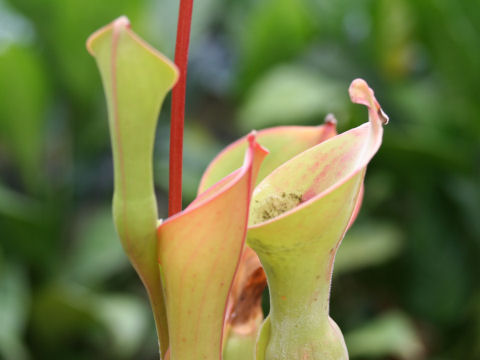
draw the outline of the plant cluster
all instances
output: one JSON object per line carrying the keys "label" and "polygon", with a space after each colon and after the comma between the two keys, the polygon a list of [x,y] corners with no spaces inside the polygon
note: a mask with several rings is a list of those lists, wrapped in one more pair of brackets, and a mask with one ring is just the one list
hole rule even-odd
{"label": "plant cluster", "polygon": [[[127,18],[121,17],[92,35],[87,42],[88,49],[97,61],[106,94],[114,165],[114,185],[113,208],[115,227],[125,250],[147,290],[157,327],[161,357],[174,360],[213,359],[264,359],[268,360],[293,359],[347,359],[348,355],[342,333],[329,314],[330,285],[336,252],[348,228],[352,225],[361,206],[365,172],[368,163],[380,147],[384,125],[388,120],[366,82],[360,79],[354,80],[349,89],[351,101],[368,107],[369,121],[358,127],[337,135],[335,118],[330,114],[322,126],[284,126],[255,131],[228,146],[210,163],[201,180],[197,197],[181,212],[181,194],[170,193],[170,217],[159,221],[153,182],[152,156],[156,124],[163,99],[180,77],[181,99],[173,98],[173,109],[184,106],[185,67],[182,74],[174,64],[143,41],[131,29]],[[181,169],[181,132],[173,134],[171,151],[180,151],[170,155],[172,169]],[[270,314],[264,321],[259,300],[268,281],[270,295]],[[178,176],[171,170],[171,185],[181,189],[181,170]],[[187,56],[180,56],[185,64]]]}

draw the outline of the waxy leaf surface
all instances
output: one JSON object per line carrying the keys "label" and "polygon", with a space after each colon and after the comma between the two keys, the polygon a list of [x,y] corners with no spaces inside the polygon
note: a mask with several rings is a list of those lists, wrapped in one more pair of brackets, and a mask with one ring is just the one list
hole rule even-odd
{"label": "waxy leaf surface", "polygon": [[[336,122],[333,117],[328,117],[325,124],[320,126],[284,126],[271,128],[258,131],[257,136],[257,141],[269,151],[269,155],[265,160],[261,167],[256,182],[257,184],[271,172],[279,166],[294,156],[323,141],[335,135],[336,135]],[[247,146],[247,141],[245,136],[225,148],[210,164],[202,177],[199,187],[198,193],[200,194],[221,179],[239,167],[242,163],[243,155]]]}
{"label": "waxy leaf surface", "polygon": [[[229,306],[225,326],[225,345],[224,356],[225,360],[240,358],[245,359],[253,359],[256,336],[260,323],[263,318],[261,307],[261,291],[264,287],[265,275],[258,258],[252,250],[246,247],[242,256],[229,299]],[[261,130],[257,134],[257,141],[269,150],[269,155],[263,162],[257,179],[257,183],[276,168],[294,156],[319,143],[331,137],[336,135],[336,120],[330,114],[326,119],[325,124],[320,126],[283,126]],[[217,187],[221,187],[222,181],[216,182],[241,164],[243,153],[247,145],[247,141],[245,137],[226,147],[210,164],[203,176],[199,188],[199,196],[195,202]],[[207,191],[204,190],[212,184],[216,184]]]}
{"label": "waxy leaf surface", "polygon": [[350,86],[350,95],[353,102],[366,105],[369,110],[369,122],[330,139],[302,153],[284,164],[264,179],[255,189],[252,199],[247,240],[248,245],[257,252],[267,275],[271,300],[270,315],[263,327],[257,349],[257,359],[276,360],[316,359],[327,360],[349,359],[342,335],[338,327],[328,315],[331,277],[336,251],[350,223],[358,211],[359,198],[367,164],[379,148],[383,132],[382,125],[387,119],[374,97],[373,92],[363,80],[357,79]]}
{"label": "waxy leaf surface", "polygon": [[148,292],[154,313],[159,338],[162,358],[168,347],[168,332],[157,261],[157,243],[156,239],[157,209],[153,182],[152,157],[156,124],[161,105],[167,93],[174,85],[178,77],[178,71],[171,62],[140,39],[131,29],[127,17],[120,17],[112,23],[94,33],[87,41],[87,48],[95,58],[101,75],[107,101],[114,166],[114,185],[113,208],[115,226],[127,255],[141,278]]}
{"label": "waxy leaf surface", "polygon": [[221,359],[222,353],[222,336],[228,296],[244,245],[251,192],[262,161],[267,153],[255,140],[252,133],[247,140],[249,145],[247,149],[243,166],[217,183],[198,197],[188,208],[163,222],[158,229],[158,254],[165,296],[170,338],[170,359],[176,360]]}

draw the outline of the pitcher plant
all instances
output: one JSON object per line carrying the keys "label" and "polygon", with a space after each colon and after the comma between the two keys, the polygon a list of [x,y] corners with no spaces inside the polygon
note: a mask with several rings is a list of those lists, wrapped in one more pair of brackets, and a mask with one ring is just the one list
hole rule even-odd
{"label": "pitcher plant", "polygon": [[[91,35],[87,42],[87,48],[97,62],[106,97],[114,170],[113,218],[118,235],[126,253],[147,291],[155,321],[161,358],[175,360],[298,360],[312,359],[331,360],[349,359],[341,330],[329,316],[329,299],[334,261],[338,247],[360,208],[366,167],[381,145],[383,126],[388,120],[364,79],[356,79],[350,84],[349,92],[352,102],[367,106],[369,121],[337,136],[335,118],[330,114],[320,126],[284,126],[254,131],[226,147],[210,164],[201,178],[197,198],[182,211],[181,178],[186,73],[192,4],[191,0],[181,0],[175,63],[154,49],[133,32],[126,17],[121,17]],[[170,157],[169,218],[159,221],[153,179],[153,147],[158,116],[166,95],[173,88]],[[261,296],[268,282],[271,311],[265,320],[261,306]]]}

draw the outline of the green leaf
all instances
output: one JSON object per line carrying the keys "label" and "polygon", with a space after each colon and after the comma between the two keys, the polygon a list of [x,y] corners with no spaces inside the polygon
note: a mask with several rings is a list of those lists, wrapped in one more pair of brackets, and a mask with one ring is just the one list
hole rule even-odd
{"label": "green leaf", "polygon": [[100,346],[109,347],[105,352],[118,358],[130,358],[139,349],[149,329],[148,309],[141,299],[123,294],[107,294],[94,292],[73,282],[66,282],[60,281],[41,290],[35,298],[32,317],[32,327],[38,339],[47,347],[58,347],[58,344],[69,344],[79,338],[100,341]]}
{"label": "green leaf", "polygon": [[67,343],[81,335],[93,333],[99,328],[100,324],[93,311],[94,305],[94,299],[91,292],[86,288],[78,285],[73,282],[67,282],[59,281],[45,286],[38,291],[33,299],[31,319],[31,324],[32,330],[36,337],[45,347],[54,347],[58,344]]}
{"label": "green leaf", "polygon": [[101,208],[99,209],[89,209],[80,218],[77,225],[76,237],[70,257],[67,259],[68,263],[65,267],[68,278],[77,282],[83,285],[93,286],[97,285],[125,267],[128,263],[121,245],[118,241],[111,215],[111,209],[107,208]]}
{"label": "green leaf", "polygon": [[281,65],[268,72],[256,82],[247,96],[239,114],[239,125],[244,129],[261,128],[275,124],[282,125],[303,123],[320,118],[328,112],[339,113],[344,112],[347,104],[347,99],[342,90],[342,86],[337,82],[307,68],[291,65]]}
{"label": "green leaf", "polygon": [[384,263],[396,256],[401,252],[403,244],[402,232],[392,224],[379,224],[377,225],[371,224],[367,225],[356,226],[348,232],[344,239],[335,259],[335,270],[336,274],[359,269]]}
{"label": "green leaf", "polygon": [[236,26],[241,27],[237,33],[241,34],[242,56],[240,63],[242,66],[241,73],[239,77],[241,90],[248,88],[259,75],[275,64],[289,60],[298,54],[307,44],[313,32],[313,25],[317,19],[310,13],[306,0],[268,0],[264,1],[253,1],[253,7],[248,16]]}
{"label": "green leaf", "polygon": [[7,360],[24,360],[29,358],[27,350],[22,338],[27,319],[30,300],[29,295],[29,288],[27,279],[20,266],[9,263],[0,263],[0,358]]}
{"label": "green leaf", "polygon": [[21,173],[23,182],[30,190],[38,190],[39,182],[43,173],[41,169],[42,160],[45,149],[45,127],[46,113],[49,97],[49,90],[47,83],[46,72],[39,56],[31,48],[17,44],[11,44],[10,46],[6,45],[6,49],[0,51],[0,86],[8,96],[0,96],[0,140],[11,153]]}
{"label": "green leaf", "polygon": [[114,186],[113,209],[115,226],[126,252],[148,291],[155,317],[162,356],[166,353],[168,345],[168,330],[156,256],[157,250],[156,230],[157,222],[157,208],[153,182],[152,159],[155,130],[160,107],[167,93],[174,85],[178,77],[178,71],[175,65],[140,39],[129,27],[128,18],[122,17],[92,35],[87,42],[87,47],[96,60],[101,74],[107,100],[114,165]]}
{"label": "green leaf", "polygon": [[392,311],[376,318],[359,328],[352,331],[345,336],[346,342],[349,348],[351,358],[360,358],[379,359],[392,356],[399,359],[406,360],[421,359],[425,349],[415,328],[408,316],[398,311]]}
{"label": "green leaf", "polygon": [[116,356],[127,359],[132,357],[142,344],[148,332],[150,323],[148,313],[148,308],[143,304],[141,300],[134,297],[123,295],[109,295],[97,296],[92,310],[93,310],[97,317],[108,331],[112,340],[112,347]]}
{"label": "green leaf", "polygon": [[0,182],[0,215],[13,219],[25,221],[31,223],[38,223],[40,216],[42,213],[42,207],[40,203],[35,200],[8,188]]}

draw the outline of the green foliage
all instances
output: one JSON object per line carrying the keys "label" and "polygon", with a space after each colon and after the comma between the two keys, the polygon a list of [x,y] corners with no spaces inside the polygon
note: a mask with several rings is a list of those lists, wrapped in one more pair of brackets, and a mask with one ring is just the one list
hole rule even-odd
{"label": "green foliage", "polygon": [[[46,70],[39,55],[31,48],[15,44],[8,47],[0,57],[0,87],[8,90],[9,96],[0,98],[0,115],[2,119],[0,131],[2,140],[20,168],[25,185],[34,191],[41,177],[40,165],[43,154],[43,148],[45,140],[45,115],[48,103],[48,87]],[[23,104],[19,108],[18,104]]]}
{"label": "green foliage", "polygon": [[[253,2],[248,15],[244,20],[243,27],[249,30],[238,32],[241,37],[240,42],[242,46],[241,71],[239,85],[242,88],[252,85],[255,78],[259,77],[264,71],[274,64],[280,62],[291,59],[302,50],[308,43],[309,38],[313,35],[313,28],[314,20],[304,0],[269,0],[260,2]],[[277,33],[273,38],[272,33]],[[262,56],[258,56],[261,52]]]}
{"label": "green foliage", "polygon": [[69,278],[80,284],[87,286],[95,286],[101,284],[120,271],[124,270],[128,264],[126,256],[123,251],[121,244],[117,238],[112,220],[111,207],[88,209],[84,214],[80,214],[78,223],[76,226],[77,230],[69,254],[65,260],[65,275]]}
{"label": "green foliage", "polygon": [[390,224],[362,224],[349,230],[348,235],[340,247],[335,260],[335,269],[334,276],[341,273],[348,272],[382,264],[391,260],[401,253],[404,241],[401,237],[400,232],[396,227]]}
{"label": "green foliage", "polygon": [[390,355],[400,359],[418,359],[423,357],[423,346],[420,341],[416,332],[414,325],[409,318],[405,314],[398,312],[388,312],[350,333],[346,338],[350,356],[355,357],[365,357],[377,359],[383,358]]}
{"label": "green foliage", "polygon": [[28,310],[30,296],[28,286],[28,281],[22,269],[17,265],[13,265],[0,259],[0,321],[2,325],[0,328],[0,354],[3,359],[10,360],[18,359],[23,360],[28,358],[28,353],[23,338],[23,333],[25,329],[28,317]]}
{"label": "green foliage", "polygon": [[345,109],[347,99],[345,88],[335,81],[319,75],[316,70],[298,66],[278,66],[260,78],[247,95],[244,103],[239,112],[238,123],[244,131],[254,128],[263,128],[276,125],[287,125],[304,124],[332,112],[338,115],[343,115],[341,110]]}

